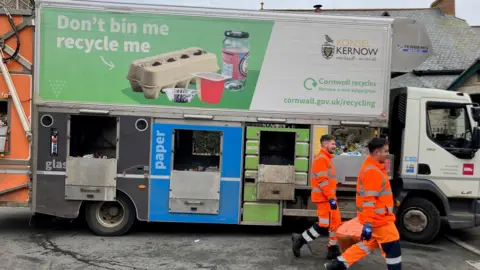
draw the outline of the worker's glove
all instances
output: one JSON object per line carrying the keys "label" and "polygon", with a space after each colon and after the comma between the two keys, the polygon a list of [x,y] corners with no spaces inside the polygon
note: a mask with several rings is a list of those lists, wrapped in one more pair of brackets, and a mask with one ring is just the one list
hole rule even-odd
{"label": "worker's glove", "polygon": [[331,210],[337,210],[337,203],[335,199],[330,199],[329,202]]}
{"label": "worker's glove", "polygon": [[372,235],[372,226],[369,224],[364,224],[363,229],[362,228],[361,240],[364,240],[369,241],[371,239]]}

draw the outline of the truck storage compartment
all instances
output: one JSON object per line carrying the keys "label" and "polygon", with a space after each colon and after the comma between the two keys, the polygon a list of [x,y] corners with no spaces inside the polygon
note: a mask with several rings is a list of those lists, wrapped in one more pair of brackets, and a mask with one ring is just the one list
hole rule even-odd
{"label": "truck storage compartment", "polygon": [[116,158],[117,152],[117,118],[115,117],[92,116],[76,115],[72,115],[70,119],[70,131],[69,156],[74,157],[107,158]]}
{"label": "truck storage compartment", "polygon": [[174,134],[173,169],[171,176],[169,198],[169,211],[172,213],[215,214],[219,214],[220,200],[220,168],[222,137],[222,132],[218,131],[189,130],[185,129],[175,129]]}
{"label": "truck storage compartment", "polygon": [[220,162],[220,154],[221,132],[211,131],[187,130],[175,129],[173,170],[178,171],[202,171],[219,172]]}
{"label": "truck storage compartment", "polygon": [[295,159],[295,133],[291,132],[265,131],[260,131],[260,160],[260,164],[271,165],[277,165],[290,166],[294,165]]}
{"label": "truck storage compartment", "polygon": [[[356,127],[334,126],[332,128],[332,135],[336,136],[337,147],[333,161],[335,166],[337,179],[341,186],[349,186],[354,188],[356,184],[359,170],[363,163],[366,157],[369,153],[368,148],[368,142],[379,134],[379,129],[370,127]],[[393,160],[393,156],[391,154],[390,158],[385,165],[389,174],[391,174],[390,170],[390,165]]]}
{"label": "truck storage compartment", "polygon": [[243,206],[243,223],[266,224],[276,224],[280,223],[280,207],[279,203],[266,203],[250,202],[246,202]]}
{"label": "truck storage compartment", "polygon": [[368,154],[367,144],[370,139],[376,136],[377,129],[368,127],[331,126],[331,134],[335,136],[337,147],[333,161],[336,171],[337,180],[340,185],[351,186],[355,187],[357,179],[358,172],[365,158]]}
{"label": "truck storage compartment", "polygon": [[66,164],[66,175],[65,196],[67,200],[83,200],[114,201],[116,197],[116,184],[118,137],[118,118],[109,116],[95,116],[73,115],[69,118],[68,125],[67,147],[68,153]]}
{"label": "truck storage compartment", "polygon": [[305,126],[285,125],[254,124],[246,128],[245,172],[244,195],[243,222],[273,223],[278,222],[276,218],[270,219],[264,219],[260,217],[263,215],[269,215],[274,212],[271,207],[283,200],[294,200],[295,184],[307,184],[309,145],[309,127]]}

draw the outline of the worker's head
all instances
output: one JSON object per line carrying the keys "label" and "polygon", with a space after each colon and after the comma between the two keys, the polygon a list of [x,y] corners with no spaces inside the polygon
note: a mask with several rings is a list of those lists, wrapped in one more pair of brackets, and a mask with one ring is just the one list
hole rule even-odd
{"label": "worker's head", "polygon": [[389,148],[388,141],[384,138],[373,138],[368,144],[368,149],[371,157],[380,163],[384,164],[389,154]]}
{"label": "worker's head", "polygon": [[321,147],[326,151],[331,154],[333,154],[336,147],[335,137],[331,135],[323,135],[320,139]]}

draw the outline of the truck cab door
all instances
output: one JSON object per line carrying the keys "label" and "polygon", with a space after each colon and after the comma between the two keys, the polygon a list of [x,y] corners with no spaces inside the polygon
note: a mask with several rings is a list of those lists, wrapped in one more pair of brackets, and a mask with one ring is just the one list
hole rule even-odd
{"label": "truck cab door", "polygon": [[468,106],[457,101],[441,99],[433,99],[430,98],[421,100],[420,120],[419,152],[418,161],[418,178],[424,178],[429,180],[436,184],[439,189],[448,197],[465,198],[474,198],[478,197],[480,190],[479,181],[474,180],[480,178],[480,169],[474,166],[480,164],[480,152],[475,154],[473,157],[461,154],[470,148],[472,138],[473,122],[468,113]]}

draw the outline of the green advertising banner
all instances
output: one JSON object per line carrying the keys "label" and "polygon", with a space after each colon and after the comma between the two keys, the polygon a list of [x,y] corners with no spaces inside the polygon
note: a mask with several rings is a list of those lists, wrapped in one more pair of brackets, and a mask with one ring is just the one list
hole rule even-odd
{"label": "green advertising banner", "polygon": [[83,10],[79,9],[40,7],[40,33],[39,94],[44,100],[134,105],[149,105],[177,107],[244,110],[267,112],[368,116],[385,118],[387,107],[385,103],[389,89],[390,41],[390,22],[380,21],[374,26],[367,20],[362,22],[360,18],[355,25],[340,17],[327,22],[314,17],[304,21],[293,20],[289,14],[274,20],[262,20],[263,12],[258,12],[244,20],[245,15],[239,12],[213,11],[203,17],[192,8],[183,10],[183,15],[132,13],[108,11]]}
{"label": "green advertising banner", "polygon": [[39,92],[41,97],[46,100],[124,104],[139,104],[210,108],[249,109],[264,59],[274,22],[261,20],[248,20],[153,14],[116,13],[112,12],[55,8],[41,8],[40,26],[40,59]]}

